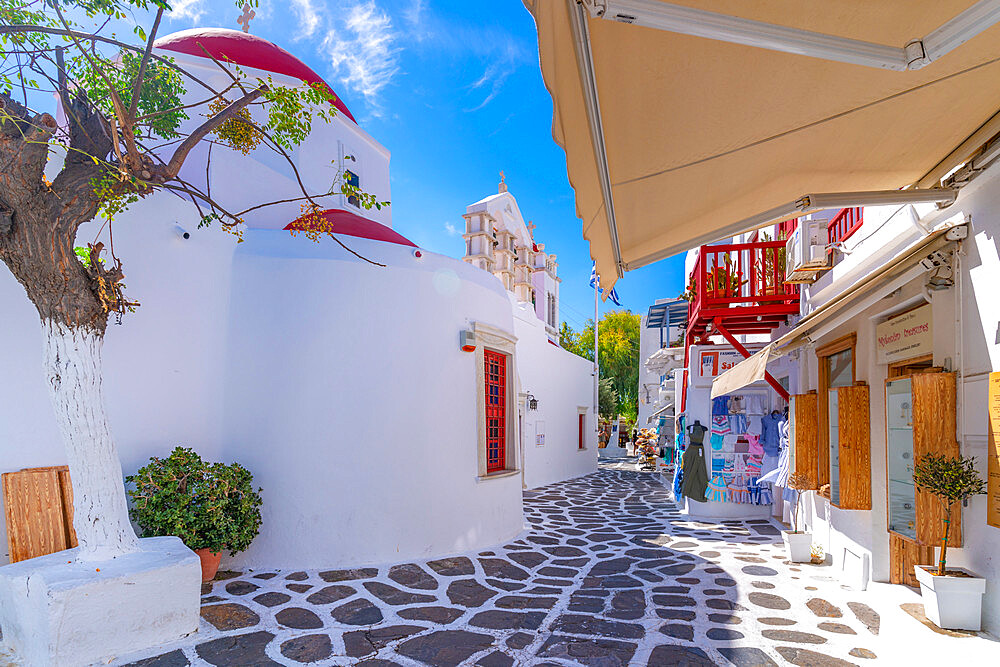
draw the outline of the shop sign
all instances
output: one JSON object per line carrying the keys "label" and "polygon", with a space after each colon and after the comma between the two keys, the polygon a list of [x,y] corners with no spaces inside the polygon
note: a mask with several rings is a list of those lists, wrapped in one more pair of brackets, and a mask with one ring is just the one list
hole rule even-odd
{"label": "shop sign", "polygon": [[[719,375],[733,367],[745,359],[743,355],[731,347],[717,346],[709,346],[698,350],[697,357],[697,379],[703,381],[696,383],[700,385],[712,380]],[[753,353],[759,350],[764,345],[758,345],[747,344],[747,348],[749,352]]]}
{"label": "shop sign", "polygon": [[928,304],[902,314],[878,325],[876,329],[876,361],[881,365],[921,356],[932,354],[933,350],[932,317],[932,306]]}
{"label": "shop sign", "polygon": [[987,499],[987,524],[1000,529],[1000,372],[994,372],[989,374],[988,399],[989,433]]}
{"label": "shop sign", "polygon": [[543,446],[545,443],[545,423],[542,421],[536,421],[536,437],[535,444],[538,446]]}

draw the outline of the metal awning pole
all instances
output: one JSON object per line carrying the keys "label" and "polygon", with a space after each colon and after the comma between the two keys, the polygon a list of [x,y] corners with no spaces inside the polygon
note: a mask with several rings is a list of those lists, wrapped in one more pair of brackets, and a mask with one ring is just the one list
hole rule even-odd
{"label": "metal awning pole", "polygon": [[595,430],[599,433],[600,429],[599,420],[599,370],[598,347],[598,314],[599,292],[599,277],[596,277],[594,283],[594,368],[593,372],[594,376],[594,404]]}

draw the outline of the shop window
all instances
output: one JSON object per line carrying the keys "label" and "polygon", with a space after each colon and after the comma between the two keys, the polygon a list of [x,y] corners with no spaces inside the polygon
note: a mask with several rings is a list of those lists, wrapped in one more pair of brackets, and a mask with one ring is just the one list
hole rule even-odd
{"label": "shop window", "polygon": [[[354,189],[360,189],[360,183],[359,176],[354,172],[350,170],[345,170],[344,175],[344,184]],[[359,197],[355,194],[350,194],[347,198],[347,203],[355,207],[360,207]]]}
{"label": "shop window", "polygon": [[817,348],[816,353],[818,360],[818,419],[817,428],[819,439],[817,453],[817,486],[831,482],[832,467],[838,464],[833,458],[839,455],[839,449],[835,448],[830,438],[831,419],[837,407],[830,405],[832,388],[853,386],[855,375],[854,361],[855,355],[856,335],[853,333]]}
{"label": "shop window", "polygon": [[488,474],[506,469],[507,403],[507,359],[505,355],[491,350],[484,350],[485,378],[486,449],[486,470]]}

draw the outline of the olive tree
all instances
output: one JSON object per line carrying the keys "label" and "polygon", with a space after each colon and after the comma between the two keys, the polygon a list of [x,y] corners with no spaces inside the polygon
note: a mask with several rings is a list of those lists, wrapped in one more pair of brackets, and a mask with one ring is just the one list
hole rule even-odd
{"label": "olive tree", "polygon": [[[163,17],[171,9],[165,0],[0,0],[0,258],[24,289],[40,318],[44,344],[44,371],[74,484],[74,521],[81,559],[106,559],[136,550],[139,543],[129,523],[121,467],[103,405],[101,348],[110,316],[119,318],[139,305],[125,294],[123,263],[103,241],[77,246],[80,225],[101,217],[107,229],[129,204],[158,193],[171,193],[189,200],[198,209],[202,224],[214,224],[240,236],[243,215],[269,203],[259,201],[249,210],[231,211],[210,196],[210,188],[186,181],[180,173],[196,145],[206,142],[242,151],[271,150],[281,154],[295,170],[289,152],[309,135],[313,122],[329,122],[334,112],[330,90],[321,84],[279,85],[270,79],[250,77],[233,64],[215,62],[227,75],[228,86],[215,88],[152,49]],[[332,184],[329,192],[300,192],[306,213],[319,211],[318,197],[350,191],[367,207],[386,205],[342,182]],[[108,31],[107,26],[135,21],[134,37],[122,38]],[[37,108],[56,98],[62,114]]]}

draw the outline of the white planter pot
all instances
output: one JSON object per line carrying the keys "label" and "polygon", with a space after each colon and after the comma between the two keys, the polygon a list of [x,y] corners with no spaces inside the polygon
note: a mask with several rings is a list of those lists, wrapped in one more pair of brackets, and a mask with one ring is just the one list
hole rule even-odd
{"label": "white planter pot", "polygon": [[925,614],[930,620],[943,629],[951,629],[977,631],[981,631],[981,613],[982,597],[985,591],[985,580],[961,568],[948,568],[966,573],[968,577],[942,576],[936,575],[934,566],[929,572],[924,566],[915,565],[915,572],[925,604]]}
{"label": "white planter pot", "polygon": [[785,543],[789,560],[798,563],[811,562],[811,556],[812,537],[811,533],[782,531],[782,535]]}

